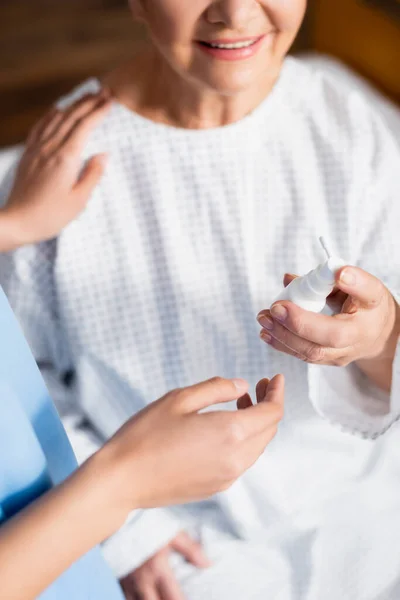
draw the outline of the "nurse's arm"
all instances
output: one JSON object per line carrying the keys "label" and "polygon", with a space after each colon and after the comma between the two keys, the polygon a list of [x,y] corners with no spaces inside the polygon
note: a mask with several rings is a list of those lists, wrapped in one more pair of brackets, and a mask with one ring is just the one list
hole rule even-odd
{"label": "nurse's arm", "polygon": [[[47,493],[0,527],[0,596],[9,600],[33,600],[79,558],[122,526],[131,511],[135,509],[186,503],[200,500],[226,489],[255,462],[275,435],[283,412],[284,381],[282,376],[277,376],[270,382],[264,379],[257,387],[257,404],[253,406],[247,391],[246,381],[215,378],[197,385],[171,392],[136,415],[99,451],[63,483]],[[211,406],[238,399],[238,411],[216,410],[204,413],[198,412]]]}
{"label": "nurse's arm", "polygon": [[1,597],[17,600],[33,600],[77,559],[117,530],[124,523],[121,515],[119,519],[116,510],[110,506],[111,493],[102,477],[93,476],[92,468],[87,463],[62,484],[52,490],[0,527],[0,583]]}

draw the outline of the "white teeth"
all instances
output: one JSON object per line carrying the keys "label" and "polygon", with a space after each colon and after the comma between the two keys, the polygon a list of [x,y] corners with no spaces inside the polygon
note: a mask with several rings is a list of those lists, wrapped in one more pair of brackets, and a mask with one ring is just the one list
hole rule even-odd
{"label": "white teeth", "polygon": [[210,46],[214,48],[225,49],[237,49],[249,47],[255,43],[254,41],[244,41],[242,42],[230,43],[224,44],[210,43]]}

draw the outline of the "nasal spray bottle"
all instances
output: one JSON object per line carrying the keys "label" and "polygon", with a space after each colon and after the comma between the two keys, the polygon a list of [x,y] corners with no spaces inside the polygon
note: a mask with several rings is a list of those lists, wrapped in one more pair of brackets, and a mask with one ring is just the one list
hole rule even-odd
{"label": "nasal spray bottle", "polygon": [[321,312],[325,307],[327,298],[331,293],[335,286],[335,277],[338,270],[347,264],[341,259],[331,255],[324,238],[320,236],[319,241],[327,256],[327,261],[321,264],[316,268],[305,275],[294,279],[279,295],[272,304],[281,301],[290,301],[305,310],[317,313]]}

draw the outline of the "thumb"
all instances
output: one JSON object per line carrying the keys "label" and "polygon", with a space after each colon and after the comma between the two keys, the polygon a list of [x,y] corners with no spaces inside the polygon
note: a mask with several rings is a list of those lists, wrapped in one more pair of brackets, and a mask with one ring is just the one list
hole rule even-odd
{"label": "thumb", "polygon": [[237,399],[246,393],[248,389],[248,385],[246,381],[241,379],[234,379],[230,380],[216,377],[206,381],[186,388],[182,390],[183,398],[182,407],[184,412],[188,413],[193,412],[197,412],[210,406],[224,402],[228,402]]}
{"label": "thumb", "polygon": [[170,544],[171,549],[179,553],[191,564],[199,568],[206,568],[212,565],[211,564],[204,551],[201,545],[190,537],[186,532],[180,532]]}
{"label": "thumb", "polygon": [[79,179],[74,188],[74,191],[82,198],[86,201],[88,199],[92,192],[99,182],[106,168],[108,156],[107,154],[99,154],[88,160]]}
{"label": "thumb", "polygon": [[353,267],[345,266],[337,272],[336,276],[337,286],[344,292],[350,296],[353,301],[365,308],[373,308],[379,305],[385,293],[385,287],[381,281],[369,273],[357,267]]}

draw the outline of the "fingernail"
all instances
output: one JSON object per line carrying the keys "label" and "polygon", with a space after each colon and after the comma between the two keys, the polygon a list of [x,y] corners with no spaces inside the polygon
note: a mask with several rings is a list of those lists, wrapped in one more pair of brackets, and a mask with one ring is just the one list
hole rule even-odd
{"label": "fingernail", "polygon": [[268,330],[273,330],[274,326],[273,320],[264,314],[259,314],[257,318],[258,321],[261,326]]}
{"label": "fingernail", "polygon": [[273,317],[280,321],[285,321],[286,317],[287,319],[288,312],[287,310],[283,305],[277,304],[271,308],[271,313]]}
{"label": "fingernail", "polygon": [[266,343],[270,343],[272,339],[272,336],[268,333],[266,331],[262,331],[260,334],[260,336]]}
{"label": "fingernail", "polygon": [[341,273],[340,277],[340,281],[346,285],[350,286],[355,284],[356,280],[355,273],[350,269],[344,269]]}
{"label": "fingernail", "polygon": [[242,379],[233,379],[232,382],[240,393],[246,392],[248,388],[248,384],[246,380]]}

